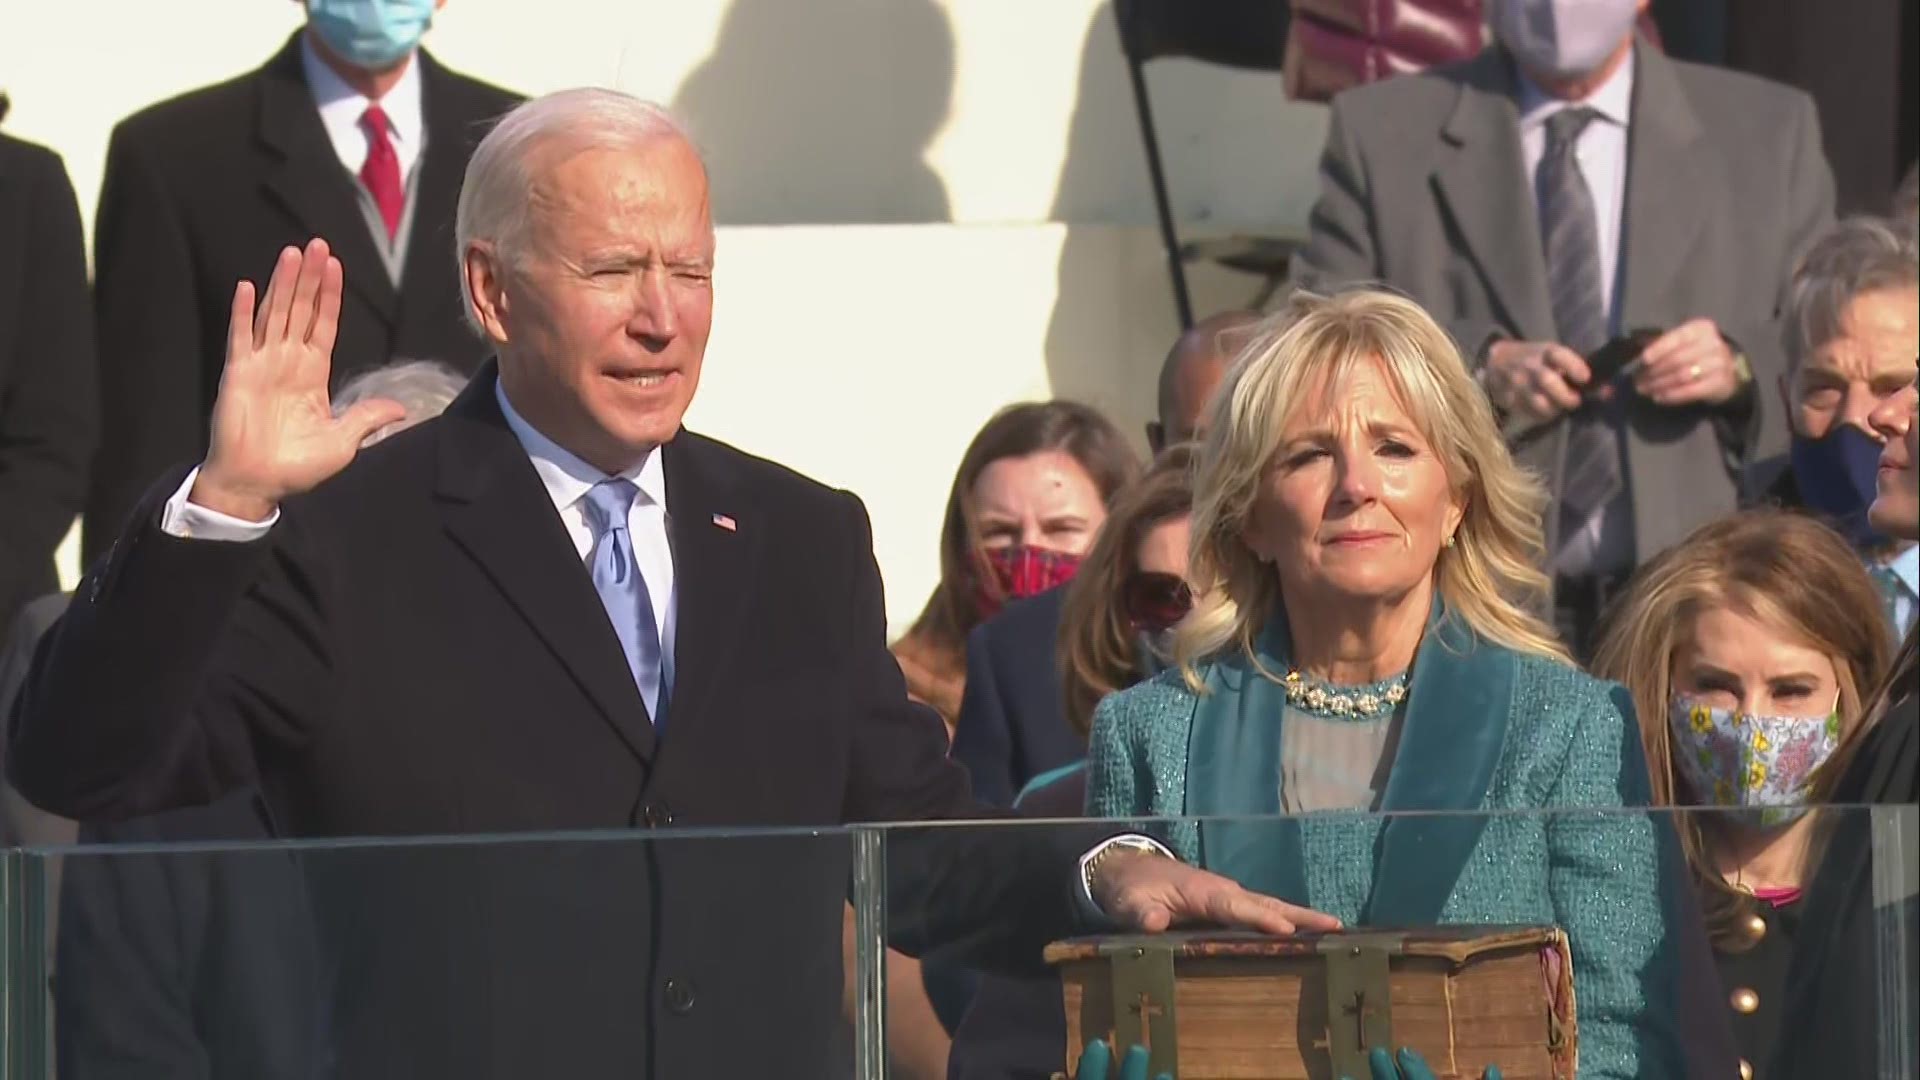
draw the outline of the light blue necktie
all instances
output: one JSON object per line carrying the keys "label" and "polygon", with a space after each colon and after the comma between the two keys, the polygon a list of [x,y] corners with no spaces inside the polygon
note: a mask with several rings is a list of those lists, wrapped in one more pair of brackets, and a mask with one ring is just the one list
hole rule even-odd
{"label": "light blue necktie", "polygon": [[629,513],[639,490],[630,480],[608,479],[590,489],[582,502],[594,542],[590,555],[591,579],[618,637],[640,694],[657,733],[662,729],[666,704],[663,693],[661,638],[647,586],[638,568],[629,528]]}

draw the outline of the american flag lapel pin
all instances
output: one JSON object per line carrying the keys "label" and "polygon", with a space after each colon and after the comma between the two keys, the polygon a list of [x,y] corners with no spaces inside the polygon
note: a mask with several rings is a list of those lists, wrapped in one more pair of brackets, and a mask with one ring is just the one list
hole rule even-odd
{"label": "american flag lapel pin", "polygon": [[731,515],[716,513],[712,515],[712,525],[731,533],[737,531],[737,522]]}

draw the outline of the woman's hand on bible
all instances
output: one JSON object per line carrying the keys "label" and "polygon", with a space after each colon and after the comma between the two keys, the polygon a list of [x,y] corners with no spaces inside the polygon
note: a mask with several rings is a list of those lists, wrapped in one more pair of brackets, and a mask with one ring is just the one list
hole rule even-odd
{"label": "woman's hand on bible", "polygon": [[[1410,1048],[1403,1047],[1396,1056],[1383,1047],[1374,1047],[1369,1052],[1370,1080],[1436,1080],[1434,1072],[1417,1052]],[[1497,1066],[1489,1066],[1482,1075],[1482,1080],[1502,1080],[1502,1075]],[[1343,1076],[1342,1080],[1355,1080]]]}
{"label": "woman's hand on bible", "polygon": [[257,311],[253,283],[241,282],[235,289],[224,368],[212,413],[209,450],[188,499],[195,504],[248,521],[265,521],[283,498],[309,490],[345,468],[370,432],[405,418],[405,409],[396,402],[376,399],[359,402],[337,419],[331,411],[328,387],[342,295],[342,268],[324,241],[316,238],[303,251],[290,247],[281,252]]}
{"label": "woman's hand on bible", "polygon": [[1338,918],[1245,889],[1232,880],[1157,854],[1128,852],[1114,856],[1101,865],[1093,885],[1093,899],[1106,914],[1130,929],[1156,933],[1181,923],[1203,923],[1250,929],[1286,937],[1302,932],[1328,932],[1340,929]]}
{"label": "woman's hand on bible", "polygon": [[[1071,1080],[1147,1080],[1150,1056],[1147,1048],[1137,1044],[1130,1047],[1122,1059],[1117,1074],[1113,1070],[1113,1050],[1105,1040],[1097,1040],[1088,1045],[1080,1058],[1079,1067]],[[1154,1080],[1171,1080],[1171,1075],[1163,1073]]]}

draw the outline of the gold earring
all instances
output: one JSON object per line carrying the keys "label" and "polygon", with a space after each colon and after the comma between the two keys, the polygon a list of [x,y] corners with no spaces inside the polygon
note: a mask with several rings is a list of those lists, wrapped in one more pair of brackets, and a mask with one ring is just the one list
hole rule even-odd
{"label": "gold earring", "polygon": [[1450,549],[1454,548],[1456,543],[1455,536],[1450,534],[1443,541],[1443,548]]}

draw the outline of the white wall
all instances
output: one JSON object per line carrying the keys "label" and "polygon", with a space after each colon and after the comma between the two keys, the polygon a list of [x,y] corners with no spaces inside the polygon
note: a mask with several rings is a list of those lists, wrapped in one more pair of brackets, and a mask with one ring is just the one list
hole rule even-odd
{"label": "white wall", "polygon": [[[450,0],[426,42],[450,66],[529,93],[595,82],[674,104],[711,157],[721,237],[716,327],[692,425],[860,493],[870,504],[895,627],[915,610],[933,582],[939,506],[963,446],[987,413],[1009,401],[1055,394],[1090,399],[1135,432],[1151,410],[1151,376],[1175,329],[1130,94],[1110,16],[1100,0],[538,0]],[[116,120],[148,103],[255,68],[301,20],[295,0],[101,0],[10,6],[0,38],[0,84],[15,100],[6,129],[63,153],[90,225],[108,133]],[[1150,77],[1179,214],[1190,229],[1299,232],[1311,201],[1324,111],[1286,102],[1276,78],[1165,62]],[[1245,303],[1258,283],[1226,272],[1195,275],[1196,305],[1203,309]]]}

